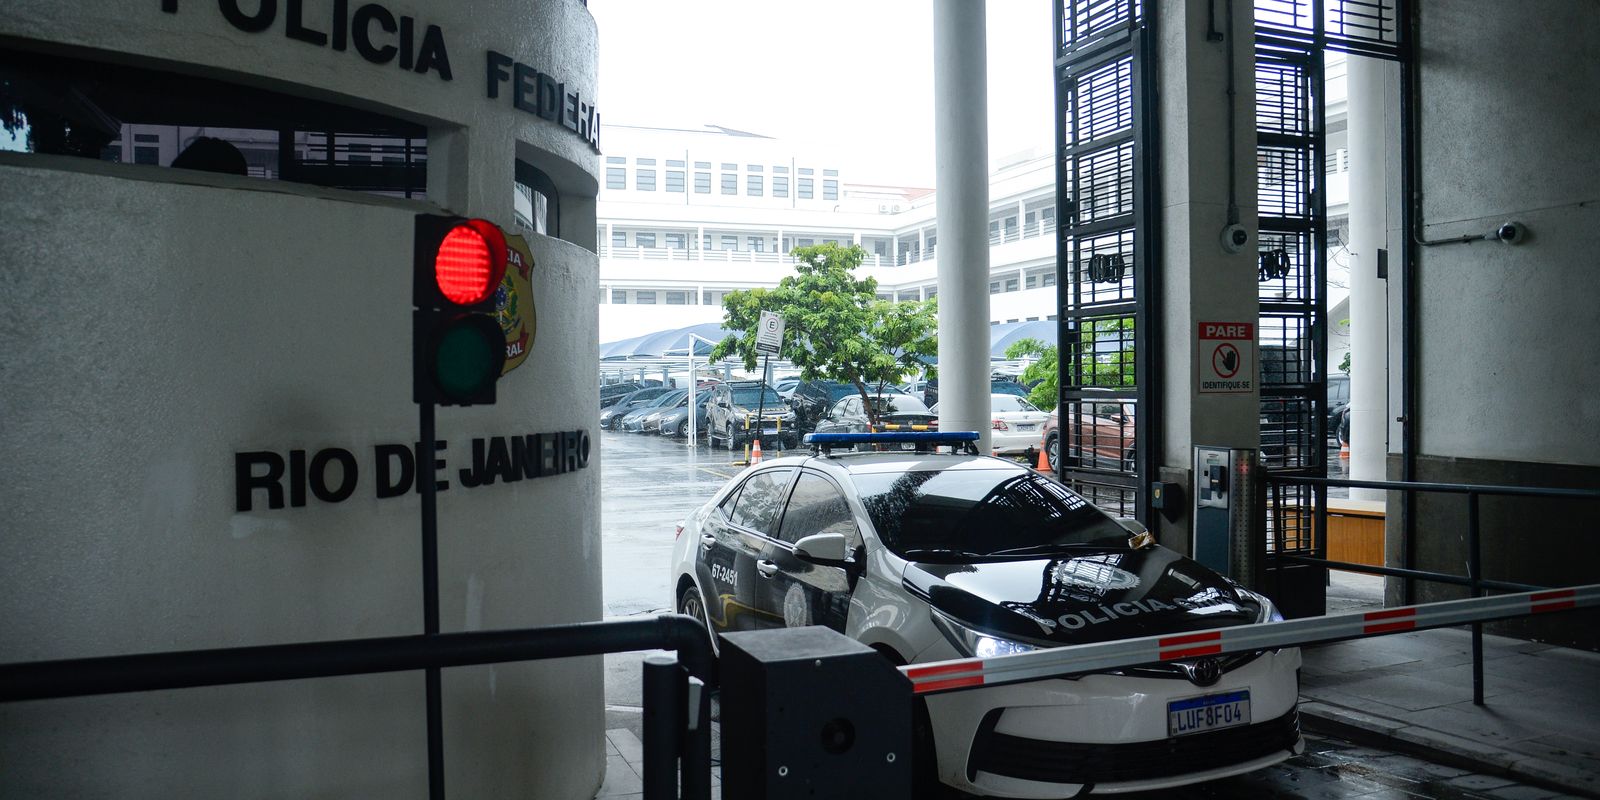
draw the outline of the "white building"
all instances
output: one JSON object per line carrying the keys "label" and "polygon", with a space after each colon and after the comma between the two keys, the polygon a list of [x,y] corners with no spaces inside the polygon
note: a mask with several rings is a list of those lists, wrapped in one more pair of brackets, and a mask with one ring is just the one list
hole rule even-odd
{"label": "white building", "polygon": [[[732,290],[774,286],[793,270],[792,248],[827,242],[860,245],[868,254],[862,270],[878,281],[880,298],[919,301],[937,295],[937,198],[932,189],[872,184],[870,176],[844,175],[824,157],[800,153],[777,138],[710,125],[695,130],[608,124],[597,219],[600,262],[599,337],[602,343],[724,319],[721,299]],[[990,187],[990,323],[1056,320],[1055,228],[1057,219],[1053,159],[1048,145],[1000,159],[992,168]],[[1329,68],[1328,205],[1331,231],[1342,228],[1347,196],[1343,142],[1343,66],[1341,58]],[[1329,352],[1336,365],[1349,345],[1341,309],[1347,290],[1342,247],[1330,237],[1330,313],[1336,325]]]}

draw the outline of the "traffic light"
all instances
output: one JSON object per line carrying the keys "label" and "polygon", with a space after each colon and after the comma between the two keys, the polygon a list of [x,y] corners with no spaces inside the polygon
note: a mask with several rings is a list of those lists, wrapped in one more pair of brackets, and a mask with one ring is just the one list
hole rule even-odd
{"label": "traffic light", "polygon": [[413,393],[415,402],[442,405],[474,405],[495,403],[495,384],[504,369],[506,346],[505,335],[496,315],[496,296],[506,273],[507,247],[504,233],[495,224],[479,219],[421,214],[415,217],[414,250],[414,280]]}

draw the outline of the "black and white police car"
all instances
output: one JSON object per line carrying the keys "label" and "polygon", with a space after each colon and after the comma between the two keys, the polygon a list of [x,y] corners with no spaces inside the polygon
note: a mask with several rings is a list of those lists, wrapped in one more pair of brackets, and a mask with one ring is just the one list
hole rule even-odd
{"label": "black and white police car", "polygon": [[[824,624],[878,650],[898,665],[992,656],[1074,644],[1281,620],[1268,599],[1139,534],[1143,528],[1111,518],[1055,480],[1013,462],[975,454],[976,432],[813,435],[813,454],[775,459],[745,470],[679,526],[672,564],[677,610],[705,621],[712,632]],[[995,797],[1056,798],[1172,787],[1247,772],[1284,760],[1302,749],[1297,716],[1299,650],[1287,649],[1137,666],[1113,672],[929,695],[917,709],[918,772],[963,791]],[[915,451],[829,452],[863,443]]]}

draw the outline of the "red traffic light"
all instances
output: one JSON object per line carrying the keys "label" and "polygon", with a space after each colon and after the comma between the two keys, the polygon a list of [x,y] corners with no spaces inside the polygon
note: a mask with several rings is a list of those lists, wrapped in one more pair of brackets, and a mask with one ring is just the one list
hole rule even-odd
{"label": "red traffic light", "polygon": [[478,304],[492,296],[504,279],[507,259],[504,235],[496,225],[482,219],[469,219],[454,226],[441,241],[434,260],[435,279],[440,292],[449,302],[463,306]]}

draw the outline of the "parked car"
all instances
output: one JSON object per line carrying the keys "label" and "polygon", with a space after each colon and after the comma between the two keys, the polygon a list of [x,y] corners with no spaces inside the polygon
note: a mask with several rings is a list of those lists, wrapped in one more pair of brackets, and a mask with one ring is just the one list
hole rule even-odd
{"label": "parked car", "polygon": [[796,427],[803,433],[813,431],[821,418],[841,399],[850,395],[859,396],[859,392],[853,384],[830,381],[803,381],[796,386],[786,398],[796,416]]}
{"label": "parked car", "polygon": [[623,396],[601,412],[599,425],[603,429],[612,429],[617,420],[634,410],[653,401],[662,395],[673,390],[663,387],[652,387],[637,390]]}
{"label": "parked car", "polygon": [[[799,440],[795,414],[770,386],[761,381],[733,381],[716,386],[707,408],[708,441],[714,444],[720,439],[731,451],[759,436],[769,446],[775,442],[790,448],[798,446]],[[759,422],[756,417],[759,409],[760,415]]]}
{"label": "parked car", "polygon": [[[868,396],[881,424],[906,425],[937,427],[937,416],[914,396],[895,391]],[[847,433],[868,432],[872,430],[866,404],[858,393],[839,400],[817,424],[815,430],[819,433]]]}
{"label": "parked car", "polygon": [[1046,453],[1052,468],[1070,467],[1127,471],[1134,469],[1135,447],[1134,420],[1135,404],[1118,400],[1089,400],[1076,407],[1084,412],[1074,425],[1068,425],[1069,446],[1065,451],[1073,463],[1061,464],[1063,437],[1059,407],[1051,412],[1041,429],[1040,444]]}
{"label": "parked car", "polygon": [[608,385],[600,387],[600,406],[603,410],[618,402],[624,397],[633,392],[645,387],[637,382],[628,382]]}
{"label": "parked car", "polygon": [[[992,376],[990,382],[990,394],[1008,394],[1026,398],[1029,393],[1028,389],[1021,384],[1006,377]],[[923,383],[922,390],[923,403],[931,408],[939,402],[938,393],[938,379],[934,378]]]}
{"label": "parked car", "polygon": [[1326,432],[1329,439],[1334,439],[1341,424],[1342,417],[1350,401],[1350,388],[1349,375],[1344,373],[1334,373],[1327,376],[1327,423]]}
{"label": "parked car", "polygon": [[[1048,418],[1048,414],[1040,410],[1024,397],[1006,393],[990,394],[991,432],[991,453],[998,455],[1026,453],[1032,450],[1039,441],[1039,431]],[[936,406],[932,412],[939,413]]]}
{"label": "parked car", "polygon": [[621,417],[619,421],[613,422],[614,428],[628,432],[640,432],[644,430],[643,421],[647,416],[656,412],[670,409],[676,401],[687,394],[687,389],[674,389],[662,394],[655,399]]}
{"label": "parked car", "polygon": [[[662,414],[656,426],[661,435],[687,439],[689,431],[689,407],[688,400],[686,396],[683,401],[672,409]],[[697,389],[695,400],[697,437],[705,437],[707,426],[707,407],[714,394],[714,383]]]}
{"label": "parked car", "polygon": [[[1056,480],[1009,461],[983,456],[919,452],[827,453],[774,459],[742,472],[681,523],[671,557],[676,609],[704,623],[713,635],[738,630],[824,625],[869,646],[897,665],[980,658],[1086,643],[1261,623],[1282,619],[1270,600],[1135,532],[1139,523],[1116,521]],[[1199,656],[1093,674],[924,696],[916,701],[912,760],[917,776],[916,797],[930,797],[940,781],[964,792],[1001,797],[1075,797],[1083,790],[1122,792],[1171,787],[1248,772],[1288,759],[1301,748],[1297,714],[1299,650],[1285,648],[1216,656]]]}

